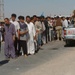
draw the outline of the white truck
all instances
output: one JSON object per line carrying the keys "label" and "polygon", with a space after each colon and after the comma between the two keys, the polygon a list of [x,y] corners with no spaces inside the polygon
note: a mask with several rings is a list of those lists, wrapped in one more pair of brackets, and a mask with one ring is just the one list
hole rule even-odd
{"label": "white truck", "polygon": [[64,30],[64,40],[66,43],[66,45],[71,44],[73,42],[75,42],[75,28],[73,24],[71,24],[66,28]]}

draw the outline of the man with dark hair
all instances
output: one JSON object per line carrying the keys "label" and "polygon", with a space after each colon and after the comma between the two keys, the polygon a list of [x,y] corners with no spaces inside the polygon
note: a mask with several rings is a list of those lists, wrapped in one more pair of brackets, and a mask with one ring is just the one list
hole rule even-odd
{"label": "man with dark hair", "polygon": [[28,15],[26,18],[26,23],[28,27],[29,31],[29,34],[30,38],[29,38],[27,43],[28,49],[28,54],[32,54],[32,56],[35,52],[34,40],[36,33],[35,32],[35,28],[33,23],[31,23],[31,19]]}
{"label": "man with dark hair", "polygon": [[22,47],[24,56],[26,57],[27,55],[27,45],[28,33],[28,28],[24,21],[24,16],[20,16],[18,17],[19,21],[20,29],[20,34],[19,32],[20,36],[19,47],[18,54],[20,54],[21,47]]}
{"label": "man with dark hair", "polygon": [[14,23],[16,34],[16,35],[14,43],[16,55],[17,55],[18,48],[17,50],[18,45],[19,35],[19,31],[20,27],[18,22],[16,20],[16,14],[12,14],[11,17],[10,23],[11,22],[13,25]]}
{"label": "man with dark hair", "polygon": [[15,58],[15,50],[14,46],[15,36],[15,26],[12,24],[10,22],[8,18],[6,18],[4,19],[5,23],[4,27],[5,31],[4,35],[5,37],[5,49],[4,47],[5,56],[7,59],[11,57],[11,58]]}
{"label": "man with dark hair", "polygon": [[43,30],[42,25],[40,19],[40,17],[37,17],[37,19],[35,23],[35,26],[37,39],[38,50],[40,48],[41,50],[41,46],[42,42],[41,43],[42,39],[42,35],[41,37],[42,32],[42,28]]}
{"label": "man with dark hair", "polygon": [[34,22],[36,22],[37,18],[36,14],[35,16],[34,14],[33,17]]}
{"label": "man with dark hair", "polygon": [[62,25],[63,29],[68,27],[68,23],[67,19],[63,16],[62,18],[62,22],[63,24]]}
{"label": "man with dark hair", "polygon": [[58,16],[57,15],[56,26],[57,36],[57,40],[58,38],[61,42],[62,37],[61,39],[62,35],[61,37],[62,33],[62,22],[60,17]]}
{"label": "man with dark hair", "polygon": [[16,14],[12,14],[11,17],[15,18],[14,17],[16,18],[17,17]]}
{"label": "man with dark hair", "polygon": [[30,23],[31,19],[31,17],[30,16],[26,16],[26,23]]}
{"label": "man with dark hair", "polygon": [[41,16],[42,25],[43,23],[45,26],[44,34],[46,39],[46,43],[48,43],[49,40],[50,42],[49,35],[49,29],[48,22],[44,16]]}

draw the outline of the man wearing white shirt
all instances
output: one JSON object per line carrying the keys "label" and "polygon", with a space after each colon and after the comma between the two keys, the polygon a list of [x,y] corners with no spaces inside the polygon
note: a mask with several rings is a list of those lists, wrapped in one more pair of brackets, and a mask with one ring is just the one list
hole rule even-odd
{"label": "man wearing white shirt", "polygon": [[17,51],[18,49],[17,48],[19,44],[18,45],[19,35],[19,31],[20,27],[18,22],[16,20],[16,14],[12,14],[11,17],[10,23],[11,22],[13,25],[14,23],[16,34],[16,35],[14,43],[15,48],[15,52],[17,55]]}
{"label": "man wearing white shirt", "polygon": [[69,27],[68,26],[68,22],[66,18],[65,17],[61,18],[63,19],[62,26],[63,24],[63,28]]}
{"label": "man wearing white shirt", "polygon": [[62,36],[64,39],[64,29],[68,27],[68,22],[66,18],[64,17],[62,17],[62,29],[63,27],[62,32]]}
{"label": "man wearing white shirt", "polygon": [[28,52],[28,54],[32,54],[31,55],[35,54],[35,51],[34,40],[36,34],[34,25],[31,21],[30,23],[30,16],[27,16],[26,19],[26,23],[28,27],[29,31],[29,36],[30,36],[27,42]]}

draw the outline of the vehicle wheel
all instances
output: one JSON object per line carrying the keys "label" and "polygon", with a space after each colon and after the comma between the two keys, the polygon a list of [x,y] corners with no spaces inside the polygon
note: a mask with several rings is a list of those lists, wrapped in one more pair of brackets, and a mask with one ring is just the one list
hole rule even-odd
{"label": "vehicle wheel", "polygon": [[67,39],[66,41],[66,45],[69,45],[69,41]]}

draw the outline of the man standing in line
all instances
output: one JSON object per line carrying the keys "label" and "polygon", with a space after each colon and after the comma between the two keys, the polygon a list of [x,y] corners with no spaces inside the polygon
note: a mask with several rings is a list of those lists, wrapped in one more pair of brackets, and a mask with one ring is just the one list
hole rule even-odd
{"label": "man standing in line", "polygon": [[31,55],[35,54],[35,51],[34,40],[36,34],[34,25],[35,24],[31,23],[31,19],[30,16],[27,16],[26,19],[26,23],[28,27],[29,31],[29,34],[30,38],[29,38],[27,43],[28,49],[28,54],[32,54]]}
{"label": "man standing in line", "polygon": [[2,28],[0,23],[0,53],[1,51],[1,43],[2,39],[1,41],[2,33]]}
{"label": "man standing in line", "polygon": [[27,55],[27,42],[28,36],[27,38],[28,32],[28,28],[24,21],[24,16],[19,16],[18,19],[19,19],[20,31],[20,38],[19,47],[18,54],[20,54],[21,47],[22,47],[24,56],[26,57]]}
{"label": "man standing in line", "polygon": [[11,22],[13,25],[14,23],[16,33],[15,42],[14,40],[15,52],[17,56],[17,53],[18,49],[17,49],[19,41],[19,31],[20,27],[18,22],[16,20],[16,14],[12,14],[11,17],[10,23]]}
{"label": "man standing in line", "polygon": [[12,24],[10,22],[8,18],[6,18],[4,19],[5,23],[4,27],[5,31],[4,33],[5,41],[5,46],[4,50],[6,59],[9,59],[11,56],[11,58],[15,58],[16,57],[15,54],[15,50],[14,46],[15,36],[16,32],[15,31],[15,26]]}
{"label": "man standing in line", "polygon": [[40,17],[37,17],[37,21],[35,22],[35,26],[37,37],[37,39],[38,49],[41,48],[41,44],[43,44],[41,42],[42,38],[41,33],[42,35],[42,28],[43,30],[42,25],[40,19]]}

